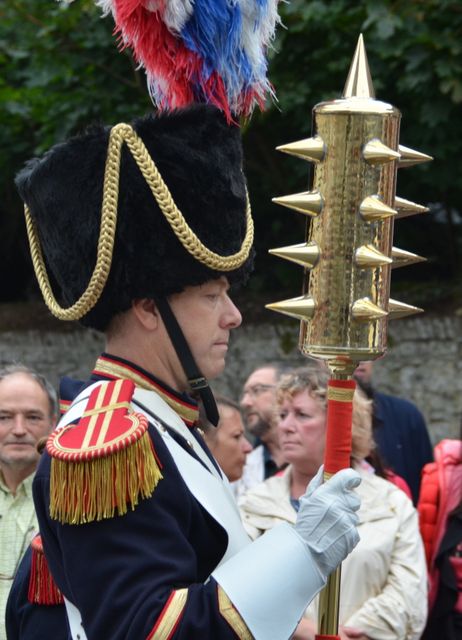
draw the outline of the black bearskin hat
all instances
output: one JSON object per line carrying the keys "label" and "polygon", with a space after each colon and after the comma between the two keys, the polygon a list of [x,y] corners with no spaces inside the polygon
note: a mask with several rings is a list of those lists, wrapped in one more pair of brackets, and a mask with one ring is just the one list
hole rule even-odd
{"label": "black bearskin hat", "polygon": [[[239,251],[246,233],[247,198],[239,127],[228,124],[220,111],[212,106],[196,105],[170,114],[150,115],[134,122],[132,126],[154,161],[178,208],[195,234],[208,249],[224,257]],[[34,220],[46,265],[60,288],[61,300],[65,306],[73,304],[86,289],[95,265],[101,220],[104,176],[110,128],[97,125],[84,134],[52,148],[43,157],[30,160],[16,178],[17,187]],[[131,153],[124,143],[122,150],[114,252],[109,276],[98,302],[80,321],[85,325],[104,331],[115,314],[129,309],[132,299],[163,297],[225,274],[231,284],[243,282],[252,269],[253,251],[237,269],[225,272],[208,267],[189,254],[172,231]]]}

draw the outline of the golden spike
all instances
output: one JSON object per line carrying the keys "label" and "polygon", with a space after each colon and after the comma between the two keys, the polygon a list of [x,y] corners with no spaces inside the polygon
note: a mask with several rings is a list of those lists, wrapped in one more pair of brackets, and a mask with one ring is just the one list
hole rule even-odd
{"label": "golden spike", "polygon": [[395,196],[394,206],[397,211],[397,219],[401,219],[413,215],[425,213],[429,211],[429,208],[425,206],[417,204],[411,201]]}
{"label": "golden spike", "polygon": [[266,308],[289,316],[299,320],[307,321],[313,317],[315,309],[315,303],[313,298],[309,295],[305,295],[300,297],[269,304],[266,305]]}
{"label": "golden spike", "polygon": [[321,194],[317,191],[313,191],[311,192],[303,192],[286,196],[273,198],[272,201],[283,206],[290,208],[309,216],[317,216],[322,212],[323,200]]}
{"label": "golden spike", "polygon": [[400,249],[396,247],[392,247],[391,254],[393,261],[392,268],[397,268],[421,262],[425,262],[426,258],[410,252]]}
{"label": "golden spike", "polygon": [[369,244],[368,245],[364,245],[358,248],[355,253],[355,262],[358,267],[365,268],[371,268],[383,266],[392,263],[392,259],[376,249],[373,245]]}
{"label": "golden spike", "polygon": [[389,315],[390,319],[397,319],[424,312],[423,309],[416,307],[394,300],[390,298],[389,301]]}
{"label": "golden spike", "polygon": [[363,158],[370,164],[382,164],[396,160],[400,158],[400,154],[381,142],[379,139],[375,138],[366,144],[363,149]]}
{"label": "golden spike", "polygon": [[380,319],[387,316],[388,312],[382,309],[375,304],[368,298],[362,298],[355,301],[352,306],[352,315],[353,319],[360,321],[371,321]]}
{"label": "golden spike", "polygon": [[433,157],[423,153],[404,146],[405,145],[399,145],[399,152],[401,156],[397,167],[401,168],[406,167],[422,163],[433,160]]}
{"label": "golden spike", "polygon": [[269,250],[269,253],[290,261],[310,269],[314,267],[318,261],[320,256],[320,250],[318,245],[314,241],[309,243],[303,243]]}
{"label": "golden spike", "polygon": [[360,34],[352,62],[349,71],[343,93],[343,98],[355,97],[368,98],[375,98],[375,94],[373,86],[365,48],[362,34]]}
{"label": "golden spike", "polygon": [[308,161],[319,162],[323,160],[326,148],[324,142],[320,136],[315,136],[310,138],[309,138],[276,147],[276,150],[301,158]]}
{"label": "golden spike", "polygon": [[397,215],[397,211],[386,204],[376,196],[369,196],[363,200],[360,206],[360,214],[366,221],[371,222],[388,218]]}

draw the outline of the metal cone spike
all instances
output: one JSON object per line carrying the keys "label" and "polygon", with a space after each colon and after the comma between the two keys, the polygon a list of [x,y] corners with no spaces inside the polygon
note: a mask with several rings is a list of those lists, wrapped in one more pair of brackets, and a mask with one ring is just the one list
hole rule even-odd
{"label": "metal cone spike", "polygon": [[399,159],[401,155],[383,143],[378,139],[374,139],[367,143],[363,149],[363,158],[370,164],[382,164]]}
{"label": "metal cone spike", "polygon": [[390,319],[397,319],[424,312],[423,309],[394,300],[390,298],[389,301],[389,315]]}
{"label": "metal cone spike", "polygon": [[284,145],[279,146],[275,149],[282,152],[308,161],[319,162],[323,160],[325,153],[325,144],[320,136],[316,136],[309,138]]}
{"label": "metal cone spike", "polygon": [[363,245],[356,250],[355,257],[356,265],[362,268],[373,268],[382,266],[392,263],[392,259],[376,249],[374,246],[369,244],[370,245]]}
{"label": "metal cone spike", "polygon": [[406,167],[422,163],[433,160],[433,157],[404,146],[399,144],[399,150],[401,157],[398,166],[399,168]]}
{"label": "metal cone spike", "polygon": [[369,196],[364,199],[360,206],[360,215],[367,221],[372,222],[378,220],[382,220],[392,216],[397,216],[397,211],[387,205],[376,196]]}
{"label": "metal cone spike", "polygon": [[403,249],[398,249],[398,247],[392,247],[391,252],[391,256],[393,259],[393,263],[392,268],[397,269],[400,267],[406,267],[411,264],[415,264],[418,262],[426,262],[428,258],[423,258],[415,253],[412,253]]}
{"label": "metal cone spike", "polygon": [[303,192],[291,195],[273,198],[272,201],[283,206],[290,208],[309,216],[316,216],[321,213],[323,202],[322,197],[319,192],[314,191],[312,192]]}
{"label": "metal cone spike", "polygon": [[290,261],[310,269],[314,267],[318,261],[320,256],[320,250],[316,242],[311,242],[309,243],[303,243],[269,250],[269,253]]}
{"label": "metal cone spike", "polygon": [[360,34],[354,55],[343,92],[343,98],[355,97],[368,98],[375,98],[375,92],[373,86],[365,48],[362,34]]}
{"label": "metal cone spike", "polygon": [[354,302],[352,306],[352,315],[353,319],[360,321],[368,321],[377,320],[387,316],[388,312],[382,309],[375,304],[368,298],[362,298]]}
{"label": "metal cone spike", "polygon": [[414,215],[428,212],[429,208],[427,207],[402,198],[395,196],[394,206],[397,211],[397,219],[399,219]]}
{"label": "metal cone spike", "polygon": [[315,303],[312,297],[308,295],[286,300],[279,302],[266,305],[266,308],[289,316],[299,320],[307,321],[313,317],[315,309]]}

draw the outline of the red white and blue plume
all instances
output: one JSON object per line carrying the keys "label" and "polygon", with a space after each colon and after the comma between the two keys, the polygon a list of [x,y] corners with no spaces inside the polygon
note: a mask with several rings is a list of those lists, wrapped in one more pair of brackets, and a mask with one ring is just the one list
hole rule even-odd
{"label": "red white and blue plume", "polygon": [[263,107],[267,96],[275,95],[267,78],[266,51],[273,37],[278,18],[277,9],[278,0],[94,0],[105,14],[112,13],[122,47],[130,47],[133,51],[135,59],[146,71],[149,92],[158,109],[167,110],[198,102],[211,103],[222,109],[230,120],[235,116],[250,114],[256,105]]}

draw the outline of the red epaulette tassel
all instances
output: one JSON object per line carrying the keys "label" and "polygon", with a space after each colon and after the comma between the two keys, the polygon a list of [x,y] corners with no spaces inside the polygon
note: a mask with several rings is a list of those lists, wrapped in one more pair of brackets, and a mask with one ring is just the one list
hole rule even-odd
{"label": "red epaulette tassel", "polygon": [[55,605],[64,603],[62,594],[56,585],[50,572],[46,558],[44,554],[40,535],[36,535],[31,544],[32,554],[28,596],[29,602],[42,605]]}

